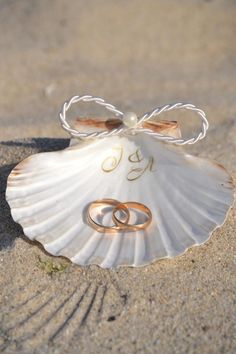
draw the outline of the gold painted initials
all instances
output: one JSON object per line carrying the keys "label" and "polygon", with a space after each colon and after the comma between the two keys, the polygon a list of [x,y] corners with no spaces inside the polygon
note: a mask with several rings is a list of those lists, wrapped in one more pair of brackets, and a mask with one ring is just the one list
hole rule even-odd
{"label": "gold painted initials", "polygon": [[114,151],[114,155],[108,157],[102,162],[102,166],[101,167],[104,172],[111,172],[115,170],[119,164],[122,158],[123,154],[123,148],[121,147],[115,147],[111,149]]}
{"label": "gold painted initials", "polygon": [[145,171],[149,170],[150,172],[154,172],[153,167],[154,162],[154,158],[152,157],[150,157],[147,164],[144,168],[139,167],[137,168],[132,168],[128,174],[127,175],[127,180],[132,181],[136,180],[142,176],[145,172]]}
{"label": "gold painted initials", "polygon": [[133,163],[140,162],[144,159],[143,158],[141,154],[140,149],[137,149],[136,152],[130,155],[129,154],[128,160]]}
{"label": "gold painted initials", "polygon": [[[114,147],[112,150],[114,154],[106,158],[102,163],[101,167],[103,171],[107,173],[113,171],[117,168],[121,161],[123,157],[123,148],[121,147]],[[136,180],[142,176],[146,171],[155,172],[153,168],[154,164],[154,159],[153,157],[149,157],[148,162],[144,167],[140,166],[131,168],[126,177],[128,181],[132,181]],[[133,164],[140,164],[144,159],[140,150],[141,149],[137,149],[136,151],[128,156],[128,161]]]}

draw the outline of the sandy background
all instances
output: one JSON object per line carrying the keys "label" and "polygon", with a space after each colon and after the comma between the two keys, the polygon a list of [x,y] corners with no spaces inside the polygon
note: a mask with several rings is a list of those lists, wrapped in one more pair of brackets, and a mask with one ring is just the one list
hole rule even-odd
{"label": "sandy background", "polygon": [[[236,97],[236,4],[234,0],[193,0],[99,1],[0,0],[0,10],[0,148],[0,268],[0,350],[5,353],[187,353],[236,353],[235,325],[236,321],[235,308],[236,301],[235,210],[231,211],[225,225],[216,231],[210,241],[202,247],[195,248],[175,260],[162,261],[140,269],[102,270],[95,266],[84,268],[72,265],[64,259],[56,259],[45,254],[39,246],[28,242],[23,237],[21,228],[12,221],[4,196],[7,175],[17,162],[35,152],[61,149],[68,144],[67,136],[59,127],[57,114],[64,100],[75,94],[89,93],[103,97],[123,110],[133,110],[140,114],[158,105],[178,101],[189,101],[199,106],[207,112],[211,127],[207,138],[187,151],[216,159],[236,178]],[[189,132],[198,128],[197,119],[192,115],[179,118]],[[85,108],[84,112],[103,114],[96,106]]]}

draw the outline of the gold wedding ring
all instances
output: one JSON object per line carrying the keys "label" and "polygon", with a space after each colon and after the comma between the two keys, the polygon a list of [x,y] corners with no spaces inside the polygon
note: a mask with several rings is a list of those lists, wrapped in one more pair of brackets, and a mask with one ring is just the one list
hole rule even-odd
{"label": "gold wedding ring", "polygon": [[[97,231],[103,233],[114,233],[128,231],[126,232],[133,231],[137,231],[146,229],[150,224],[152,220],[152,215],[151,211],[148,207],[143,204],[136,202],[128,202],[122,203],[114,199],[100,199],[102,200],[97,200],[90,203],[87,212],[87,219],[88,225]],[[115,225],[109,226],[97,223],[91,215],[91,211],[97,208],[107,206],[113,206],[112,213],[112,220]],[[146,217],[146,221],[142,223],[133,224],[129,223],[130,217],[130,209],[137,210],[142,212]],[[120,220],[117,216],[118,211],[122,211],[125,215],[125,220]]]}
{"label": "gold wedding ring", "polygon": [[[151,223],[152,219],[152,215],[151,211],[148,207],[143,204],[136,202],[124,202],[126,203],[121,203],[114,208],[112,218],[114,222],[117,226],[124,227],[125,225],[126,230],[129,231],[136,231],[146,229],[149,224]],[[145,222],[137,224],[129,224],[128,221],[125,223],[119,220],[116,215],[117,211],[121,209],[125,211],[127,208],[129,211],[129,208],[141,211],[143,213],[147,216],[147,220]]]}

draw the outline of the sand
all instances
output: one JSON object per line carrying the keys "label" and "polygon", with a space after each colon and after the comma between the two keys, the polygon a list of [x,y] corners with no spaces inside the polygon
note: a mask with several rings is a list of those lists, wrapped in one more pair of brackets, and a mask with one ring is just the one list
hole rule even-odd
{"label": "sand", "polygon": [[[139,114],[166,102],[187,101],[197,104],[206,111],[211,125],[207,138],[202,142],[186,149],[190,153],[215,159],[224,165],[236,181],[236,106],[235,95],[236,89],[235,46],[236,5],[234,0],[197,1],[193,0],[122,1],[30,1],[0,1],[0,89],[0,209],[0,350],[4,353],[126,353],[236,353],[235,327],[236,317],[236,305],[235,209],[231,210],[224,226],[216,230],[207,244],[192,249],[182,256],[172,260],[164,260],[140,269],[124,268],[113,270],[103,270],[96,266],[79,267],[62,258],[55,258],[45,253],[40,245],[28,241],[23,235],[21,227],[13,222],[5,197],[6,178],[15,164],[33,153],[61,149],[68,145],[68,136],[59,127],[57,115],[61,105],[70,95],[87,93],[102,96],[123,110],[134,110]],[[180,119],[187,133],[199,128],[197,120],[192,114],[167,117]],[[83,112],[103,115],[103,111],[94,106],[85,108]]]}

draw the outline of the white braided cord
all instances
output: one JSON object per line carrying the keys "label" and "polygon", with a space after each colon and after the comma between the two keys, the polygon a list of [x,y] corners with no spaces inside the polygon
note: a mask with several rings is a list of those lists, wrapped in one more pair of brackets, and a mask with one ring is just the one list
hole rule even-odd
{"label": "white braided cord", "polygon": [[[120,111],[114,106],[106,102],[103,98],[96,97],[89,95],[84,95],[82,96],[76,96],[72,97],[69,101],[64,103],[60,112],[59,115],[62,127],[65,130],[73,137],[84,139],[99,138],[103,138],[112,136],[128,134],[129,135],[143,133],[150,135],[159,140],[180,145],[193,144],[205,137],[209,124],[204,111],[189,103],[179,103],[169,104],[156,108],[150,112],[146,113],[140,118],[139,118],[136,126],[132,128],[127,127],[123,125],[119,128],[111,130],[105,130],[101,132],[96,132],[90,133],[80,132],[70,126],[66,119],[66,113],[69,109],[71,105],[80,101],[87,102],[93,102],[105,107],[108,110],[112,112],[117,116],[123,117],[124,113]],[[168,111],[174,110],[176,109],[184,109],[191,110],[195,112],[200,116],[202,124],[202,128],[199,134],[188,139],[181,139],[155,132],[152,130],[139,127],[142,123],[149,120],[153,117],[159,115],[163,112]]]}

